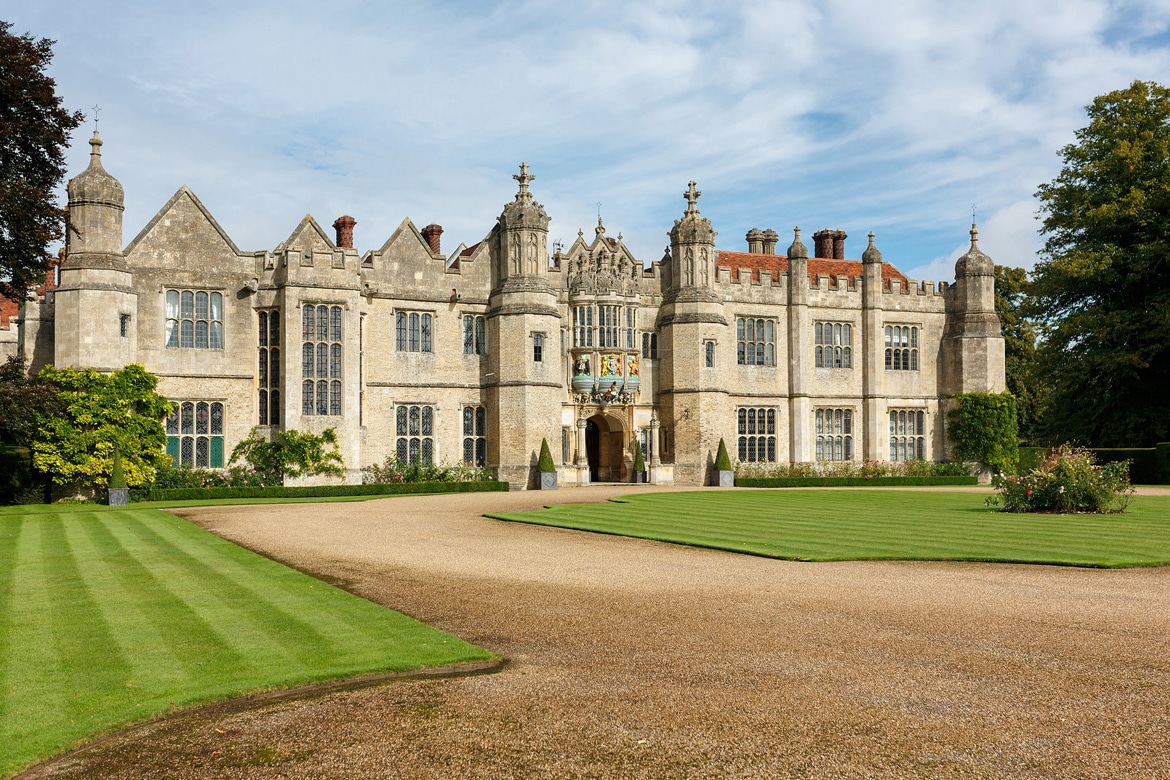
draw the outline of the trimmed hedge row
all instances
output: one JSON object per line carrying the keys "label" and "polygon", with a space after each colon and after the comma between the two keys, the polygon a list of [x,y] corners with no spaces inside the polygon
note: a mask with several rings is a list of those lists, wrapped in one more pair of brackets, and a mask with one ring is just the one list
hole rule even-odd
{"label": "trimmed hedge row", "polygon": [[[1154,448],[1089,448],[1100,464],[1127,460],[1132,460],[1129,471],[1131,482],[1135,484],[1170,484],[1170,443],[1160,443]],[[1018,474],[1025,474],[1039,466],[1050,449],[1043,447],[1021,447]]]}
{"label": "trimmed hedge row", "polygon": [[135,496],[134,501],[165,501],[233,498],[274,498],[417,494],[430,493],[496,492],[509,490],[509,483],[500,481],[484,481],[480,482],[430,482],[347,485],[243,487],[185,488],[151,490],[143,496]]}
{"label": "trimmed hedge row", "polygon": [[790,477],[768,478],[736,478],[735,487],[783,488],[794,487],[888,487],[931,486],[972,486],[978,484],[978,478],[971,476],[899,477],[890,477],[874,477],[867,479],[863,477]]}

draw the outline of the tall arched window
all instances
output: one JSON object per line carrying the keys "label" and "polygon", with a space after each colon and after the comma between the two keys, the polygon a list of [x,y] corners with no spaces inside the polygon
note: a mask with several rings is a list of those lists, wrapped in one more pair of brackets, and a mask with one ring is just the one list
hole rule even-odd
{"label": "tall arched window", "polygon": [[302,415],[341,416],[344,412],[342,399],[343,357],[343,309],[339,306],[305,304],[302,308]]}

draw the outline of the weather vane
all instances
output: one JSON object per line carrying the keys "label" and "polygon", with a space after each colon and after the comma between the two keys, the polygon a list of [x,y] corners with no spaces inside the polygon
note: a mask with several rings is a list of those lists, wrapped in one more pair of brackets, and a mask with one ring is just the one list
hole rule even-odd
{"label": "weather vane", "polygon": [[972,203],[972,222],[974,223],[976,220],[976,205]]}
{"label": "weather vane", "polygon": [[599,222],[600,222],[601,218],[601,207],[602,203],[600,201],[596,203],[597,209],[597,214]]}
{"label": "weather vane", "polygon": [[93,107],[94,115],[94,128],[96,133],[98,128],[99,116],[101,109],[99,105],[95,103]]}

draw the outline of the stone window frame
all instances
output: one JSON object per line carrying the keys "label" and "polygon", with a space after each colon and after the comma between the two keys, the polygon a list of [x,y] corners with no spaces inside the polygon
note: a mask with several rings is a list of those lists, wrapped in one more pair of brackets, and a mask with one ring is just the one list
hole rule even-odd
{"label": "stone window frame", "polygon": [[622,312],[623,308],[622,304],[601,303],[597,304],[597,345],[599,349],[620,349],[622,326]]}
{"label": "stone window frame", "polygon": [[891,408],[888,413],[889,425],[889,461],[894,462],[903,462],[926,459],[926,409],[920,408]]}
{"label": "stone window frame", "polygon": [[395,348],[397,352],[434,353],[434,328],[437,318],[434,312],[408,309],[395,309]]}
{"label": "stone window frame", "polygon": [[165,418],[164,427],[167,439],[166,450],[175,468],[183,467],[221,469],[225,467],[224,444],[224,432],[226,412],[226,399],[172,399],[172,412]]}
{"label": "stone window frame", "polygon": [[[210,349],[221,350],[225,349],[224,326],[226,297],[222,289],[201,289],[176,287],[165,289],[163,295],[164,319],[164,349]],[[203,301],[202,312],[199,305],[201,297]],[[218,316],[214,307],[218,300]],[[202,325],[202,339],[199,337]]]}
{"label": "stone window frame", "polygon": [[484,315],[472,312],[465,312],[462,316],[463,354],[480,356],[487,354],[486,334],[486,319]]}
{"label": "stone window frame", "polygon": [[658,334],[654,331],[643,331],[641,335],[641,354],[643,359],[658,359]]}
{"label": "stone window frame", "polygon": [[487,432],[486,417],[486,407],[481,404],[464,404],[461,411],[462,429],[462,453],[463,463],[479,467],[486,466],[486,436]]}
{"label": "stone window frame", "polygon": [[854,444],[856,411],[853,407],[835,406],[817,407],[813,412],[814,458],[817,462],[835,462],[852,461],[855,455]]}
{"label": "stone window frame", "polygon": [[258,359],[258,424],[262,426],[273,425],[280,425],[281,411],[281,311],[277,309],[266,309],[257,311]]}
{"label": "stone window frame", "polygon": [[777,423],[778,413],[775,407],[750,406],[738,406],[736,410],[737,428],[737,453],[739,462],[776,462],[777,454]]}
{"label": "stone window frame", "polygon": [[594,315],[593,306],[589,304],[581,304],[572,307],[573,311],[573,346],[590,348],[594,347]]}
{"label": "stone window frame", "polygon": [[814,367],[819,368],[844,369],[852,369],[852,333],[856,328],[854,324],[849,322],[817,321],[814,324]]}
{"label": "stone window frame", "polygon": [[904,324],[888,324],[884,325],[885,369],[896,371],[919,371],[919,354],[921,325],[910,323]]}
{"label": "stone window frame", "polygon": [[[344,344],[344,306],[334,303],[302,301],[300,308],[302,316],[302,375],[301,379],[302,399],[301,416],[343,416]],[[329,318],[322,324],[321,317],[323,312]]]}
{"label": "stone window frame", "polygon": [[543,363],[544,354],[545,352],[546,336],[544,332],[534,332],[531,334],[532,346],[532,359],[534,363]]}
{"label": "stone window frame", "polygon": [[433,465],[435,461],[435,417],[437,404],[418,402],[405,402],[394,405],[395,431],[395,454],[399,462],[406,465]]}
{"label": "stone window frame", "polygon": [[777,321],[769,317],[743,316],[736,318],[737,365],[775,366],[775,335],[778,328]]}
{"label": "stone window frame", "polygon": [[716,366],[715,354],[716,348],[716,342],[710,338],[703,341],[704,347],[704,362],[703,364],[705,368],[715,368]]}

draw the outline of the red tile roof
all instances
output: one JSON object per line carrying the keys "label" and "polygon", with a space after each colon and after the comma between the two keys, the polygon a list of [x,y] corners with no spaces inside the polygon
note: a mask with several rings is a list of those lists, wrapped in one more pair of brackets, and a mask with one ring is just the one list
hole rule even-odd
{"label": "red tile roof", "polygon": [[[751,269],[753,280],[758,280],[760,270],[771,270],[773,279],[788,272],[788,260],[787,256],[744,252],[724,251],[717,251],[717,266],[731,268],[733,278],[738,277],[738,269]],[[854,260],[840,260],[821,258],[809,258],[807,262],[811,282],[815,284],[818,276],[827,274],[830,278],[830,284],[835,284],[838,277],[854,278],[863,276],[863,262]],[[883,286],[888,287],[891,279],[899,279],[905,289],[907,278],[893,264],[883,262],[882,267]]]}

